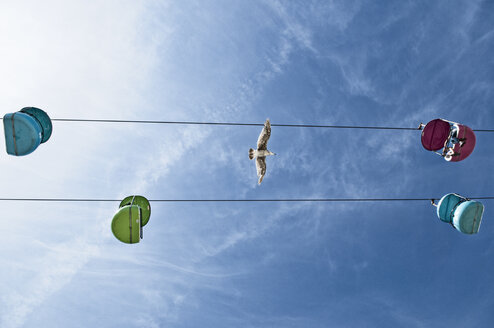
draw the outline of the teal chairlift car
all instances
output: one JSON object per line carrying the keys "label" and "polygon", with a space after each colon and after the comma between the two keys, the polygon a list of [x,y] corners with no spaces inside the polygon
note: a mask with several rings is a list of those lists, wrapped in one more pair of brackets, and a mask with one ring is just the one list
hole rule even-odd
{"label": "teal chairlift car", "polygon": [[6,114],[3,118],[4,129],[6,145],[6,150],[9,155],[18,156],[23,156],[32,153],[42,143],[47,142],[52,133],[52,123],[50,118],[47,113],[40,109],[35,107],[25,107],[18,112]]}
{"label": "teal chairlift car", "polygon": [[477,201],[470,200],[457,194],[451,193],[442,197],[437,206],[434,202],[432,202],[437,208],[437,215],[441,221],[451,224],[455,229],[465,234],[474,234],[478,233],[482,219],[484,208],[483,204]]}

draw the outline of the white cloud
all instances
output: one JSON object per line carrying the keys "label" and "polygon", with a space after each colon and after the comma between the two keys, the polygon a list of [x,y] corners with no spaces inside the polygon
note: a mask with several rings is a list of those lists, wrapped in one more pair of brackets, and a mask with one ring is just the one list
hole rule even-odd
{"label": "white cloud", "polygon": [[49,297],[69,283],[74,275],[86,264],[88,260],[98,254],[98,248],[88,244],[86,240],[77,239],[67,243],[50,247],[49,252],[46,252],[44,256],[32,263],[27,264],[36,267],[36,273],[31,281],[25,281],[22,286],[16,286],[15,290],[1,297],[3,305],[0,320],[2,327],[10,328],[22,326],[26,318],[35,308],[41,304]]}
{"label": "white cloud", "polygon": [[[289,39],[293,39],[301,48],[306,49],[315,54],[318,52],[313,45],[311,29],[305,26],[294,17],[289,14],[285,6],[286,5],[279,1],[269,1],[264,3],[273,10],[280,18],[285,25],[285,29],[283,33],[285,37]],[[286,46],[282,48],[282,58],[287,56],[286,50]]]}
{"label": "white cloud", "polygon": [[[2,1],[0,5],[0,42],[2,46],[2,58],[0,65],[2,95],[0,105],[4,112],[14,112],[25,106],[37,106],[46,110],[51,117],[115,118],[135,116],[135,108],[145,108],[146,101],[144,95],[157,60],[156,49],[166,34],[147,40],[140,38],[147,29],[145,17],[149,17],[149,9],[144,2],[122,1],[109,1],[94,3],[82,1],[14,1]],[[108,217],[108,206],[85,204],[86,208],[73,204],[74,211],[59,210],[41,213],[35,203],[24,204],[8,204],[12,211],[19,211],[20,219],[4,229],[4,233],[18,237],[20,232],[30,235],[40,234],[41,242],[31,239],[10,238],[12,251],[3,255],[2,261],[16,267],[16,271],[25,275],[21,281],[13,279],[16,283],[3,285],[0,289],[2,294],[0,315],[1,327],[21,327],[35,309],[57,292],[64,288],[85,265],[99,254],[100,233],[108,231],[108,219],[97,221],[93,224],[82,223],[90,216],[95,219]],[[117,193],[115,184],[105,184],[110,175],[117,176],[110,170],[116,166],[106,154],[116,156],[118,149],[107,149],[120,141],[111,133],[116,127],[87,125],[72,123],[60,124],[55,122],[52,138],[29,156],[18,158],[7,156],[2,146],[0,150],[0,162],[2,166],[0,177],[5,196],[62,197],[111,196]],[[75,230],[67,232],[68,220],[81,223],[77,231],[83,235],[77,238]],[[34,273],[24,274],[30,268],[36,268]],[[38,256],[29,256],[34,251]],[[96,186],[102,186],[95,192]]]}
{"label": "white cloud", "polygon": [[[175,63],[162,63],[160,55],[170,44],[165,36],[181,32],[155,20],[151,10],[144,3],[114,1],[99,3],[50,1],[42,4],[34,2],[1,3],[0,8],[0,40],[7,50],[0,65],[1,74],[12,78],[0,84],[6,95],[0,101],[1,107],[8,111],[14,111],[23,106],[35,105],[45,109],[51,117],[124,118],[143,118],[139,115],[163,114],[167,118],[179,117],[180,113],[172,103],[167,103],[167,95],[159,99],[166,100],[157,111],[154,103],[145,97],[156,90],[152,84],[156,79],[155,70]],[[182,156],[196,149],[207,140],[211,130],[201,128],[180,126],[158,131],[159,127],[145,126],[86,125],[73,123],[60,124],[55,122],[53,138],[29,157],[14,158],[3,155],[0,160],[4,169],[0,174],[0,179],[10,195],[56,196],[81,197],[88,196],[110,197],[128,191],[142,192],[154,187],[179,169]],[[2,287],[2,303],[10,305],[0,312],[2,326],[20,327],[36,309],[58,291],[62,290],[90,260],[106,258],[107,250],[99,247],[113,237],[108,231],[110,209],[118,204],[103,204],[91,214],[91,209],[71,214],[70,220],[82,223],[85,217],[104,218],[98,224],[86,226],[82,239],[71,237],[71,232],[61,228],[56,243],[30,242],[22,246],[26,250],[38,248],[42,260],[38,260],[18,251],[12,253],[18,260],[6,260],[12,264],[21,263],[25,271],[29,266],[37,266],[37,273],[23,280],[23,289],[16,285]],[[295,43],[311,49],[310,32],[297,24],[288,27],[285,33],[280,36],[275,53],[264,63],[249,73],[250,77],[235,86],[230,96],[217,103],[225,107],[216,109],[205,106],[210,117],[217,119],[228,119],[248,109],[250,105],[263,91],[265,85],[283,71],[288,62]],[[203,249],[206,257],[215,256],[243,241],[254,238],[274,223],[270,221],[247,233],[232,231],[216,244],[207,244]],[[177,274],[188,274],[206,279],[227,277],[238,272],[221,272],[197,270],[168,261],[148,261],[136,264],[170,269]],[[160,300],[163,306],[173,303],[176,308],[181,305],[182,290],[172,290],[172,297]],[[159,324],[152,317],[142,313],[135,324],[151,326]],[[15,224],[17,228],[29,234],[34,221],[25,219]],[[21,215],[28,218],[36,217],[36,206],[26,206]],[[50,220],[61,227],[68,218],[51,214]],[[190,106],[202,106],[200,97],[191,100]],[[121,258],[122,263],[132,262],[131,258]],[[150,140],[149,135],[160,136]],[[6,234],[16,233],[7,229]]]}

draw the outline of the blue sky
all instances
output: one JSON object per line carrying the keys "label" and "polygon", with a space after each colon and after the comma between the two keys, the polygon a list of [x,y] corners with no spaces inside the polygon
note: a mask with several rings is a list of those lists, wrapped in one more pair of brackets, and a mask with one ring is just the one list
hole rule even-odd
{"label": "blue sky", "polygon": [[[492,104],[494,100],[494,1],[479,1],[225,1],[23,1],[0,2],[0,106],[5,114],[29,105],[43,108],[53,117],[261,122],[269,117],[272,123],[415,126],[440,116],[478,129],[494,127]],[[488,327],[494,322],[493,251],[492,201],[485,201],[486,210],[479,235],[464,236],[436,218],[435,209],[426,202],[361,203],[219,204],[152,203],[152,215],[141,244],[125,245],[114,239],[109,226],[118,203],[3,203],[0,249],[0,327]],[[52,138],[27,157],[9,157],[0,143],[2,197],[67,197],[122,198],[135,192],[151,199],[168,198],[440,197],[452,191],[467,196],[492,195],[492,135],[478,132],[476,151],[462,163],[448,163],[421,148],[419,131],[376,131],[273,128],[269,148],[279,155],[268,159],[266,178],[258,187],[254,163],[248,160],[247,150],[255,145],[260,127],[156,126],[55,122]]]}

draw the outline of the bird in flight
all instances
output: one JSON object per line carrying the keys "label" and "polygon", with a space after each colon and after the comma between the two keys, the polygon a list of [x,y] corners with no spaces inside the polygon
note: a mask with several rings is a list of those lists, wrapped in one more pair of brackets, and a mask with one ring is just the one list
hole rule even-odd
{"label": "bird in flight", "polygon": [[277,155],[267,149],[267,143],[270,137],[271,131],[271,127],[269,119],[267,119],[257,141],[257,150],[250,148],[249,151],[249,159],[253,159],[256,158],[256,164],[257,174],[259,178],[258,180],[258,184],[261,184],[262,181],[266,172],[266,156],[273,155]]}

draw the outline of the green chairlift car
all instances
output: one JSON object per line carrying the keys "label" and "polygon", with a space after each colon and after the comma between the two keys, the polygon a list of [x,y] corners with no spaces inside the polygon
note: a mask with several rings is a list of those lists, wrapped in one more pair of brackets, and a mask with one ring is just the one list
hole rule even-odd
{"label": "green chairlift car", "polygon": [[129,244],[139,243],[143,236],[143,227],[149,222],[151,211],[150,203],[145,197],[136,195],[125,197],[119,205],[119,209],[113,218],[111,226],[112,231],[115,237],[122,242]]}

